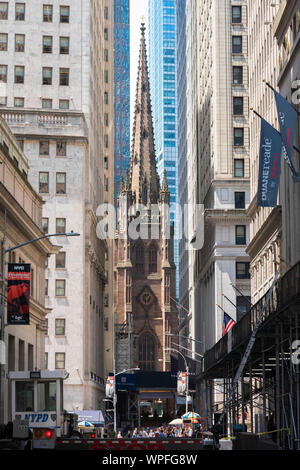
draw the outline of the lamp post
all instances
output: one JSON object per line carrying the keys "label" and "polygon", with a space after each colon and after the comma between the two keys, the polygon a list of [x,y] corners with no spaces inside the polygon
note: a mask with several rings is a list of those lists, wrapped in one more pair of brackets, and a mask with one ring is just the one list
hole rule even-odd
{"label": "lamp post", "polygon": [[[113,400],[114,418],[114,432],[116,436],[116,427],[117,429],[116,422],[116,405],[117,401],[116,386],[116,376],[129,372],[133,371],[137,371],[141,369],[139,368],[130,368],[132,369],[127,369],[122,371],[118,373],[115,373],[115,370],[114,371],[114,387]],[[114,369],[115,369],[115,359],[114,361]]]}
{"label": "lamp post", "polygon": [[52,237],[65,236],[69,237],[74,236],[80,236],[80,234],[72,231],[69,233],[49,234],[17,245],[13,247],[6,249],[6,224],[7,214],[5,209],[4,216],[4,232],[2,246],[2,255],[1,278],[2,282],[1,293],[0,312],[1,324],[0,343],[1,347],[1,352],[3,349],[3,357],[4,358],[0,357],[0,424],[4,424],[4,396],[5,360],[5,334],[4,336],[5,324],[5,270],[6,260],[5,260],[7,253],[11,252],[15,250],[34,243],[44,239]]}
{"label": "lamp post", "polygon": [[189,369],[185,356],[178,350],[174,348],[165,348],[165,351],[169,350],[170,351],[174,351],[181,355],[182,359],[183,358],[185,365],[187,377],[186,384],[186,414],[188,411],[188,405],[189,387],[189,377],[188,379],[189,373]]}

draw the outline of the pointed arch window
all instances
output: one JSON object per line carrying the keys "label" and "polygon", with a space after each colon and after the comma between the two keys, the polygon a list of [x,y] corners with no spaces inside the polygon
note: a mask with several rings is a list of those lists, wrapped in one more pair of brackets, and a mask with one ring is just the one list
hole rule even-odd
{"label": "pointed arch window", "polygon": [[130,272],[127,272],[126,275],[126,302],[127,304],[131,303],[132,299],[132,277]]}
{"label": "pointed arch window", "polygon": [[168,273],[166,273],[165,278],[165,286],[164,290],[165,304],[170,305],[170,274]]}
{"label": "pointed arch window", "polygon": [[135,252],[135,259],[136,271],[139,273],[143,273],[144,265],[144,249],[143,245],[139,243],[139,244],[136,245]]}
{"label": "pointed arch window", "polygon": [[147,334],[142,335],[139,340],[139,368],[144,371],[154,371],[155,369],[155,343],[154,339],[152,335],[147,333]]}
{"label": "pointed arch window", "polygon": [[151,245],[149,252],[149,274],[153,273],[157,273],[157,249],[155,245]]}

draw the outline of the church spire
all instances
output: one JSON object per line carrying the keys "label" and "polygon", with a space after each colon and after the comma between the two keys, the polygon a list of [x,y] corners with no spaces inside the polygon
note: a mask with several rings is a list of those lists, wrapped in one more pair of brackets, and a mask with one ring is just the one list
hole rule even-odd
{"label": "church spire", "polygon": [[148,72],[145,33],[145,26],[142,22],[141,31],[141,39],[139,60],[137,84],[136,99],[131,158],[131,177],[132,193],[135,194],[137,204],[138,202],[146,205],[150,203],[157,204],[159,200],[160,192],[160,184],[156,166],[154,136],[151,107],[150,90],[150,86]]}

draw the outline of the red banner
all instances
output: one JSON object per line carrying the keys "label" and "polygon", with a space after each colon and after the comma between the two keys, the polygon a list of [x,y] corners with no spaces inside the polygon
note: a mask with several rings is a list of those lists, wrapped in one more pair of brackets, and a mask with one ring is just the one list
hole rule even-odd
{"label": "red banner", "polygon": [[30,290],[30,280],[31,276],[30,271],[30,264],[17,264],[8,264],[8,274],[7,311],[7,323],[10,325],[29,325],[29,312]]}

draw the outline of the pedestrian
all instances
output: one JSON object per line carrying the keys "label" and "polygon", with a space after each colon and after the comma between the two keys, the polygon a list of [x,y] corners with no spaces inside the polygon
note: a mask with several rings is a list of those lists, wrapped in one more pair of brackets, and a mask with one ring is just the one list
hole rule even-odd
{"label": "pedestrian", "polygon": [[121,431],[119,431],[117,435],[117,439],[122,439],[123,437]]}

